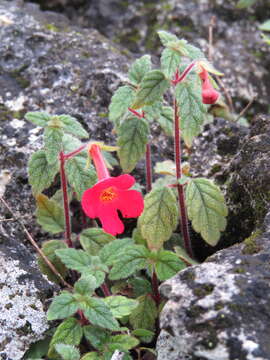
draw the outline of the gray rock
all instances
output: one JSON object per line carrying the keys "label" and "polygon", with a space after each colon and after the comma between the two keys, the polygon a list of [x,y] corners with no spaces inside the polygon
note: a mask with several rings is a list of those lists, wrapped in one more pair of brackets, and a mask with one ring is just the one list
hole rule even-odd
{"label": "gray rock", "polygon": [[49,283],[40,273],[36,265],[34,256],[21,244],[16,241],[11,239],[9,234],[4,235],[0,235],[0,282],[1,290],[0,313],[0,359],[20,360],[28,349],[30,344],[43,338],[45,332],[49,327],[46,317],[46,300],[52,297],[54,291],[57,287]]}
{"label": "gray rock", "polygon": [[244,243],[221,251],[212,256],[203,264],[185,269],[176,276],[162,284],[160,288],[164,296],[169,299],[162,312],[160,322],[161,332],[157,342],[158,359],[177,360],[181,359],[190,360],[266,360],[270,358],[270,347],[269,343],[270,329],[269,307],[270,303],[270,287],[269,283],[270,269],[269,263],[270,257],[269,239],[270,241],[269,212],[265,222],[266,232],[259,237],[253,236]]}

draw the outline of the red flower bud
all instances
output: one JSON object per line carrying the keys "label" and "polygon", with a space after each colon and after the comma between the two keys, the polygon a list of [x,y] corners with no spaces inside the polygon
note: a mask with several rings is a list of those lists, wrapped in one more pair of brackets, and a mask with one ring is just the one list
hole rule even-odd
{"label": "red flower bud", "polygon": [[219,96],[219,94],[213,87],[209,79],[208,73],[204,68],[203,70],[199,75],[202,81],[202,100],[204,104],[214,104],[217,100]]}

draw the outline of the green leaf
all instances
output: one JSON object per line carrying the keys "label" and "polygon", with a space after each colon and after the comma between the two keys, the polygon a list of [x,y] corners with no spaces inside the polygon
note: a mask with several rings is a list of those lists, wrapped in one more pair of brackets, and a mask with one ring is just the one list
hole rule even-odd
{"label": "green leaf", "polygon": [[205,58],[205,57],[202,51],[198,48],[190,44],[186,44],[185,47],[186,53],[187,51],[187,56],[191,58],[193,60],[200,60]]}
{"label": "green leaf", "polygon": [[74,291],[79,294],[84,295],[91,295],[98,286],[97,287],[97,282],[95,277],[92,275],[88,275],[79,279],[74,285]]}
{"label": "green leaf", "polygon": [[108,342],[110,338],[110,333],[108,330],[102,329],[99,327],[95,327],[91,325],[86,325],[88,326],[84,326],[83,331],[84,329],[84,335],[86,338],[95,349],[100,350],[103,348],[106,343],[108,343]]}
{"label": "green leaf", "polygon": [[239,0],[236,5],[236,8],[240,9],[244,9],[249,7],[255,4],[257,0]]}
{"label": "green leaf", "polygon": [[113,351],[117,350],[122,351],[127,351],[137,346],[139,343],[138,339],[129,335],[120,335],[122,334],[119,335],[111,336],[110,341],[109,345],[108,343],[108,348]]}
{"label": "green leaf", "polygon": [[49,358],[55,360],[60,358],[55,351],[54,347],[55,345],[60,343],[72,345],[79,345],[81,341],[83,335],[83,331],[81,326],[78,321],[74,318],[69,318],[59,325],[55,333],[54,334],[50,343],[50,348],[48,354]]}
{"label": "green leaf", "polygon": [[78,250],[70,248],[66,249],[64,249],[56,250],[56,254],[67,267],[71,269],[75,270],[81,273],[85,273],[89,271],[92,264],[92,259],[90,255],[84,251],[82,250]]}
{"label": "green leaf", "polygon": [[147,263],[146,261],[150,252],[142,245],[132,245],[134,246],[127,247],[115,263],[110,273],[109,277],[111,280],[115,280],[128,277],[135,272],[141,269],[146,267]]}
{"label": "green leaf", "polygon": [[105,302],[109,307],[112,313],[115,318],[121,318],[128,315],[137,307],[139,303],[136,300],[127,298],[127,297],[118,295],[120,296],[110,296],[105,298],[104,300]]}
{"label": "green leaf", "polygon": [[100,299],[87,297],[85,296],[81,302],[80,303],[80,307],[83,311],[86,317],[91,323],[91,324],[95,325],[111,330],[119,330],[119,326],[117,321],[114,318],[108,306],[104,301]]}
{"label": "green leaf", "polygon": [[264,42],[266,42],[269,46],[270,44],[270,37],[265,35],[265,34],[262,33],[261,35]]}
{"label": "green leaf", "polygon": [[155,173],[165,175],[170,175],[176,177],[176,167],[175,163],[171,160],[164,160],[166,161],[158,162],[157,162],[154,169]]}
{"label": "green leaf", "polygon": [[97,182],[97,178],[96,173],[93,166],[91,166],[86,170],[86,159],[78,153],[78,155],[67,160],[65,166],[67,178],[69,183],[74,189],[77,195],[80,201],[82,196],[86,190],[90,188]]}
{"label": "green leaf", "polygon": [[182,261],[187,263],[191,265],[195,265],[199,264],[198,262],[194,260],[189,256],[184,248],[180,246],[175,246],[174,248],[175,252],[177,255]]}
{"label": "green leaf", "polygon": [[61,122],[65,125],[64,127],[64,131],[69,133],[79,138],[88,138],[89,136],[89,134],[87,132],[78,121],[74,117],[67,115],[61,115],[59,116],[58,116]]}
{"label": "green leaf", "polygon": [[180,63],[181,59],[181,55],[177,52],[169,48],[167,48],[163,50],[161,56],[161,70],[163,71],[167,78],[172,79]]}
{"label": "green leaf", "polygon": [[129,280],[129,285],[130,283],[133,289],[133,293],[135,297],[140,297],[138,296],[145,295],[151,293],[152,293],[152,287],[150,282],[144,278],[140,277],[136,277]]}
{"label": "green leaf", "polygon": [[144,106],[142,109],[144,113],[144,118],[148,121],[146,122],[151,122],[157,120],[159,117],[162,110],[162,103],[161,101],[157,101],[150,105]]}
{"label": "green leaf", "polygon": [[42,192],[42,191],[50,186],[53,182],[55,176],[59,170],[59,166],[58,162],[52,164],[48,164],[47,158],[44,150],[40,150],[33,154],[30,159],[28,165],[28,169],[29,183],[31,184],[33,193],[35,195]]}
{"label": "green leaf", "polygon": [[78,349],[71,345],[65,344],[56,344],[55,347],[55,349],[59,355],[60,355],[63,360],[80,360],[80,353]]}
{"label": "green leaf", "polygon": [[111,100],[111,102],[109,106],[109,120],[112,121],[117,127],[120,123],[121,119],[125,116],[128,111],[128,107],[130,107],[133,102],[134,98],[134,93],[135,95],[134,89],[128,86],[123,86],[119,88],[118,88]]}
{"label": "green leaf", "polygon": [[23,359],[28,360],[35,360],[40,359],[46,355],[48,351],[49,345],[51,339],[50,337],[46,337],[45,339],[37,341],[37,342],[31,344],[29,349],[25,354]]}
{"label": "green leaf", "polygon": [[[73,151],[77,149],[82,146],[82,142],[80,140],[73,136],[69,134],[64,134],[62,141],[63,145],[63,149],[64,153],[68,153]],[[87,154],[87,150],[85,149],[80,152],[79,155],[80,156],[84,157],[86,161],[88,155]]]}
{"label": "green leaf", "polygon": [[123,238],[125,239],[117,239],[107,244],[103,247],[99,253],[99,256],[102,262],[108,266],[114,265],[112,264],[116,261],[117,261],[121,252],[125,252],[126,247],[127,247],[134,244],[134,243],[133,239],[127,238]]}
{"label": "green leaf", "polygon": [[83,360],[103,360],[97,352],[90,352],[86,354],[80,359]]}
{"label": "green leaf", "polygon": [[164,106],[161,111],[160,115],[157,119],[158,122],[161,127],[167,136],[173,136],[173,110],[171,107],[165,106]]}
{"label": "green leaf", "polygon": [[29,112],[25,114],[25,119],[29,121],[38,126],[42,127],[46,127],[48,122],[50,121],[51,117],[48,113],[44,112]]}
{"label": "green leaf", "polygon": [[118,130],[118,137],[117,144],[120,148],[118,153],[120,160],[120,164],[124,172],[131,172],[135,167],[137,163],[143,156],[145,154],[147,141],[148,141],[149,129],[147,122],[143,119],[131,116],[123,122],[120,126]]}
{"label": "green leaf", "polygon": [[161,43],[165,46],[167,46],[169,42],[174,41],[178,41],[178,37],[175,35],[169,32],[162,30],[161,30],[157,32],[161,41]]}
{"label": "green leaf", "polygon": [[103,247],[105,245],[111,242],[115,239],[115,237],[105,232],[100,228],[90,228],[82,231],[80,235],[80,241],[81,245],[86,252],[91,255],[97,255],[99,252]]}
{"label": "green leaf", "polygon": [[178,220],[178,210],[175,196],[173,192],[170,188],[166,187],[157,187],[153,189],[146,195],[145,200],[145,205],[144,210],[142,214],[139,219],[138,223],[143,237],[147,240],[148,247],[152,250],[158,250],[162,247],[164,242],[169,239],[174,229],[176,228]]}
{"label": "green leaf", "polygon": [[203,124],[206,111],[206,106],[202,103],[201,88],[200,84],[192,76],[192,81],[184,81],[180,83],[176,87],[176,97],[178,102],[181,125],[182,135],[185,142],[188,147],[191,147],[192,142],[193,138],[199,134],[201,130]]}
{"label": "green leaf", "polygon": [[54,298],[50,306],[49,307],[47,315],[48,320],[63,319],[72,315],[78,310],[78,305],[73,295],[67,292],[64,292]]}
{"label": "green leaf", "polygon": [[145,74],[151,70],[151,66],[152,66],[151,62],[151,58],[150,55],[145,55],[135,61],[132,65],[128,73],[128,76],[131,82],[132,82],[135,84],[140,84]]}
{"label": "green leaf", "polygon": [[160,100],[160,99],[169,86],[169,82],[166,78],[164,74],[159,70],[152,70],[145,75],[140,85],[140,87],[136,94],[134,101],[131,107],[134,109],[138,109],[146,105],[152,105],[156,101]]}
{"label": "green leaf", "polygon": [[178,256],[174,253],[173,252],[164,250],[165,251],[160,251],[157,255],[157,259],[155,265],[155,269],[159,280],[163,281],[168,279],[175,275],[177,272],[185,268],[186,264],[178,258]]}
{"label": "green leaf", "polygon": [[104,264],[103,264],[98,256],[91,256],[92,262],[91,266],[88,271],[83,274],[83,277],[88,276],[88,274],[89,274],[93,275],[96,279],[97,287],[101,285],[104,282],[105,278],[105,273],[108,272],[108,267]]}
{"label": "green leaf", "polygon": [[[50,240],[42,244],[42,250],[44,254],[55,267],[60,274],[64,277],[65,277],[67,273],[67,269],[65,266],[57,256],[55,253],[55,250],[64,248],[68,248],[64,241],[58,240]],[[59,284],[60,280],[58,276],[56,276],[48,266],[41,256],[38,256],[38,264],[40,269],[43,274],[47,275],[48,279]]]}
{"label": "green leaf", "polygon": [[155,335],[155,333],[149,330],[143,329],[136,329],[131,332],[131,334],[142,339],[140,340],[143,342],[150,343],[153,339]]}
{"label": "green leaf", "polygon": [[63,145],[62,141],[64,133],[62,128],[59,127],[49,126],[45,128],[44,135],[44,141],[46,157],[49,164],[52,164],[58,161],[59,154],[62,149],[63,149]]}
{"label": "green leaf", "polygon": [[209,180],[202,178],[196,178],[189,182],[186,189],[186,204],[189,218],[192,222],[192,225],[195,231],[199,232],[205,241],[210,245],[215,246],[220,238],[220,232],[225,230],[226,224],[226,218],[228,211],[224,201],[224,197],[219,188]]}
{"label": "green leaf", "polygon": [[266,21],[259,26],[259,29],[262,31],[270,31],[270,19]]}
{"label": "green leaf", "polygon": [[147,295],[145,295],[138,298],[139,304],[133,311],[130,316],[130,322],[134,329],[138,329],[140,328],[152,330],[155,328],[155,321],[157,317],[158,314],[156,305],[154,301],[151,296]]}
{"label": "green leaf", "polygon": [[64,231],[64,215],[63,210],[55,201],[50,199],[46,195],[40,194],[36,197],[37,203],[37,212],[36,210],[37,221],[43,228],[46,231],[50,232],[54,234]]}

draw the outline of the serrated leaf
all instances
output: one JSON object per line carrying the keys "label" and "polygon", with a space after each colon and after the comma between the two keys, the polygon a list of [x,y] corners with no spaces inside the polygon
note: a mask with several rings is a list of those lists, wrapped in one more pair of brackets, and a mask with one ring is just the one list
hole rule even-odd
{"label": "serrated leaf", "polygon": [[82,231],[80,235],[80,241],[81,245],[86,252],[90,255],[98,255],[99,251],[103,248],[103,246],[115,240],[115,237],[105,232],[100,228],[90,228]]}
{"label": "serrated leaf", "polygon": [[169,136],[173,136],[173,109],[170,107],[164,106],[161,111],[160,115],[157,119],[158,122],[165,133],[165,134]]}
{"label": "serrated leaf", "polygon": [[91,166],[86,170],[86,159],[78,153],[78,155],[67,160],[65,166],[67,177],[69,183],[74,189],[77,195],[79,200],[80,200],[84,192],[91,187],[97,182],[97,178],[96,173],[93,166]]}
{"label": "serrated leaf", "polygon": [[158,313],[157,312],[157,308],[155,303],[151,296],[147,295],[140,296],[140,297],[136,299],[139,301],[139,305],[133,311],[130,316],[130,322],[134,329],[141,329],[141,328],[149,330],[153,330],[155,326],[155,321],[157,317]]}
{"label": "serrated leaf", "polygon": [[110,272],[109,278],[112,280],[116,280],[128,277],[135,272],[147,266],[147,262],[146,261],[150,252],[143,246],[139,245],[128,246],[115,263],[113,267]]}
{"label": "serrated leaf", "polygon": [[[73,151],[80,147],[82,144],[82,142],[78,139],[70,134],[64,134],[63,138],[62,139],[63,149],[64,153],[68,153]],[[78,154],[81,156],[87,158],[87,150],[85,149]]]}
{"label": "serrated leaf", "polygon": [[84,297],[83,301],[80,302],[80,307],[83,311],[86,317],[91,323],[91,324],[95,325],[111,330],[115,330],[119,329],[119,327],[118,323],[114,318],[108,306],[104,301],[105,300],[98,299],[96,298]]}
{"label": "serrated leaf", "polygon": [[136,278],[132,278],[129,280],[129,284],[131,284],[133,291],[134,296],[137,297],[151,293],[152,293],[152,288],[151,284],[147,279],[140,277],[134,277]]}
{"label": "serrated leaf", "polygon": [[130,314],[138,305],[138,301],[134,300],[135,299],[130,299],[124,296],[117,295],[115,296],[110,296],[105,298],[104,300],[105,302],[109,307],[112,313],[115,318],[121,318]]}
{"label": "serrated leaf", "polygon": [[64,215],[63,210],[55,201],[50,199],[43,194],[39,194],[36,198],[37,202],[37,212],[36,210],[37,221],[43,228],[46,231],[50,232],[54,234],[64,231]]}
{"label": "serrated leaf", "polygon": [[59,325],[55,333],[54,334],[50,343],[50,348],[48,353],[48,357],[51,359],[56,360],[60,359],[60,358],[55,351],[54,347],[55,345],[60,343],[72,345],[79,345],[82,337],[83,335],[83,331],[81,326],[78,321],[74,318],[69,318]]}
{"label": "serrated leaf", "polygon": [[29,348],[25,354],[23,359],[28,360],[36,360],[44,358],[48,351],[49,345],[51,339],[50,337],[46,337],[45,339],[32,343]]}
{"label": "serrated leaf", "polygon": [[48,113],[44,112],[29,112],[25,114],[25,119],[29,121],[38,126],[43,127],[47,126],[47,123],[50,121],[51,117]]}
{"label": "serrated leaf", "polygon": [[111,102],[109,106],[109,120],[111,121],[117,126],[119,125],[121,120],[125,115],[128,111],[128,106],[129,108],[132,104],[134,99],[135,93],[134,89],[129,86],[123,86],[119,88],[118,88],[116,92],[114,94],[111,100]]}
{"label": "serrated leaf", "polygon": [[175,41],[179,40],[177,36],[169,32],[162,30],[161,30],[157,32],[161,41],[161,43],[165,46],[167,46],[169,42],[174,41]]}
{"label": "serrated leaf", "polygon": [[54,298],[50,306],[49,307],[47,315],[48,320],[63,319],[72,315],[78,310],[78,304],[75,299],[73,295],[67,292],[63,292],[63,293]]}
{"label": "serrated leaf", "polygon": [[187,56],[191,58],[193,60],[202,59],[206,58],[205,57],[202,51],[198,48],[190,44],[186,44],[185,48],[187,52]]}
{"label": "serrated leaf", "polygon": [[108,348],[113,351],[117,350],[122,351],[127,351],[137,346],[139,343],[138,339],[129,335],[123,334],[118,334],[120,335],[111,336],[110,341],[108,345]]}
{"label": "serrated leaf", "polygon": [[163,251],[158,252],[156,261],[155,266],[156,273],[159,280],[163,281],[168,279],[175,275],[177,272],[185,268],[186,264],[178,258],[178,256],[174,253],[170,251],[163,250]]}
{"label": "serrated leaf", "polygon": [[163,50],[161,56],[161,70],[163,71],[167,78],[172,79],[180,63],[181,59],[181,55],[177,52],[169,48],[167,48]]}
{"label": "serrated leaf", "polygon": [[49,126],[45,128],[44,135],[44,141],[46,157],[49,164],[52,164],[58,161],[59,154],[62,149],[63,149],[63,145],[62,141],[64,133],[62,128],[59,127]]}
{"label": "serrated leaf", "polygon": [[86,354],[80,359],[83,360],[103,360],[97,352],[90,352]]}
{"label": "serrated leaf", "polygon": [[164,187],[157,187],[153,189],[146,195],[145,200],[145,205],[144,210],[142,214],[139,219],[138,223],[143,237],[147,240],[148,247],[152,250],[159,250],[162,246],[165,241],[169,239],[174,229],[176,228],[178,220],[178,209],[176,203],[176,199],[174,194],[171,189]]}
{"label": "serrated leaf", "polygon": [[158,162],[157,162],[154,169],[155,173],[159,174],[166,175],[176,176],[176,167],[175,163],[171,160],[164,160],[166,161]]}
{"label": "serrated leaf", "polygon": [[118,130],[118,139],[117,144],[120,148],[118,153],[120,160],[120,164],[124,172],[131,172],[135,167],[137,163],[143,156],[146,150],[146,145],[148,140],[149,128],[147,122],[143,119],[135,117],[128,117],[120,126]]}
{"label": "serrated leaf", "polygon": [[148,121],[146,122],[151,122],[157,120],[159,117],[162,110],[162,103],[161,101],[157,101],[152,104],[153,105],[148,105],[143,107],[142,110],[144,113],[144,118]]}
{"label": "serrated leaf", "polygon": [[64,249],[56,250],[56,254],[67,267],[71,269],[75,270],[81,273],[86,273],[90,270],[92,263],[92,258],[89,254],[82,250],[78,250],[70,248],[66,249]]}
{"label": "serrated leaf", "polygon": [[182,133],[183,138],[187,146],[191,147],[192,142],[193,138],[199,134],[201,130],[203,124],[206,111],[206,106],[202,102],[201,91],[201,87],[194,77],[192,77],[192,81],[184,81],[180,83],[176,86],[176,96],[178,103],[179,107],[180,121],[181,121],[180,125]]}
{"label": "serrated leaf", "polygon": [[92,263],[91,266],[88,271],[83,273],[83,277],[88,276],[88,274],[89,274],[93,275],[96,279],[97,287],[101,285],[104,282],[105,278],[106,272],[108,272],[108,267],[104,264],[103,264],[98,256],[92,256],[91,259],[92,259]]}
{"label": "serrated leaf", "polygon": [[91,295],[98,286],[97,287],[97,282],[95,277],[92,275],[88,275],[79,279],[74,285],[74,291],[79,294],[82,295]]}
{"label": "serrated leaf", "polygon": [[99,255],[100,258],[102,262],[108,266],[110,266],[121,256],[120,253],[125,251],[126,247],[127,247],[134,244],[134,243],[133,239],[127,238],[123,239],[117,239],[107,244],[100,250]]}
{"label": "serrated leaf", "polygon": [[128,76],[131,82],[132,82],[135,84],[139,84],[146,73],[151,70],[152,63],[151,65],[151,59],[150,55],[145,55],[135,61],[132,65],[128,73]]}
{"label": "serrated leaf", "polygon": [[89,136],[89,134],[87,132],[78,121],[77,119],[69,115],[67,115],[63,114],[58,116],[60,120],[64,125],[64,131],[69,133],[79,138],[88,138]]}
{"label": "serrated leaf", "polygon": [[131,334],[142,339],[140,340],[143,342],[150,343],[153,339],[155,335],[155,333],[149,330],[143,329],[136,329],[131,332]]}
{"label": "serrated leaf", "polygon": [[91,325],[88,325],[83,328],[84,332],[84,335],[86,338],[95,349],[100,350],[103,348],[106,343],[108,343],[108,342],[110,338],[110,333],[108,330],[102,329],[98,327],[95,327]]}
{"label": "serrated leaf", "polygon": [[134,102],[131,107],[134,109],[138,109],[146,105],[151,105],[155,102],[159,100],[163,95],[169,86],[169,82],[166,78],[164,74],[159,70],[152,70],[145,75],[140,85],[140,87],[135,96]]}
{"label": "serrated leaf", "polygon": [[259,26],[259,29],[262,31],[270,31],[270,19],[266,21]]}
{"label": "serrated leaf", "polygon": [[255,4],[257,0],[239,0],[236,5],[236,8],[240,9],[244,9],[249,7]]}
{"label": "serrated leaf", "polygon": [[[44,254],[55,267],[60,274],[64,277],[65,277],[67,273],[67,269],[65,266],[57,256],[55,253],[55,250],[67,247],[66,243],[60,240],[50,240],[42,244],[42,250]],[[38,265],[42,273],[46,275],[48,279],[54,282],[59,283],[60,281],[59,277],[55,275],[52,271],[48,266],[41,256],[38,256]]]}
{"label": "serrated leaf", "polygon": [[186,189],[186,204],[189,218],[192,222],[192,225],[195,231],[199,232],[203,238],[209,245],[214,246],[216,245],[220,237],[220,232],[225,230],[226,224],[226,218],[228,211],[224,201],[224,197],[219,188],[209,180],[202,178],[197,178],[190,181]]}
{"label": "serrated leaf", "polygon": [[53,182],[55,176],[59,170],[59,165],[57,161],[53,164],[49,164],[47,160],[45,150],[40,150],[33,154],[30,159],[28,165],[28,169],[29,183],[31,184],[33,193],[35,195],[42,192],[42,191],[50,186]]}
{"label": "serrated leaf", "polygon": [[80,360],[80,353],[78,349],[71,345],[65,344],[56,344],[55,347],[55,349],[59,355],[60,355],[63,360]]}

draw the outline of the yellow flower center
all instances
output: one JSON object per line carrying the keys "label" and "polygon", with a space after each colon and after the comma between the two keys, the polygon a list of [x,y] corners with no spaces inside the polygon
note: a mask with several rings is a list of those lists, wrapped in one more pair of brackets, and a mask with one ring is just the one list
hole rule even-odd
{"label": "yellow flower center", "polygon": [[100,200],[103,202],[107,202],[111,201],[116,198],[117,194],[114,188],[113,187],[109,187],[109,188],[103,190],[100,195]]}

